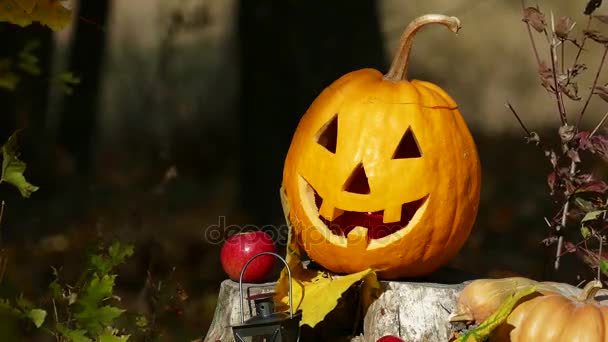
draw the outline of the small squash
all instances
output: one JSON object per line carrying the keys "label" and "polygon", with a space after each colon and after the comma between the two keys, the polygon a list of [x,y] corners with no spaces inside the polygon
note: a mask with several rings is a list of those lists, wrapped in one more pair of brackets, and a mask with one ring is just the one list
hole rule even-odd
{"label": "small squash", "polygon": [[539,284],[534,280],[522,277],[509,277],[511,278],[491,279],[481,279],[475,280],[465,286],[459,297],[456,309],[449,318],[451,322],[463,321],[480,323],[484,321],[494,313],[498,308],[509,296],[522,289],[529,286]]}
{"label": "small squash", "polygon": [[525,301],[518,305],[508,317],[505,323],[498,327],[491,340],[499,342],[526,342],[530,341],[539,342],[573,342],[577,341],[592,342],[603,342],[608,341],[608,305],[603,305],[597,302],[595,298],[596,293],[601,289],[601,284],[598,280],[588,283],[578,297],[573,297],[558,292],[548,293]]}
{"label": "small squash", "polygon": [[407,64],[414,35],[421,28],[430,24],[442,24],[455,33],[461,27],[458,18],[435,14],[416,18],[404,31],[399,49],[387,74],[371,69],[362,69],[348,73],[333,83],[318,96],[301,119],[295,132],[285,160],[282,185],[290,210],[289,217],[297,242],[316,263],[335,273],[354,273],[370,268],[375,270],[380,278],[389,279],[427,275],[449,261],[460,249],[468,238],[477,214],[481,179],[480,163],[475,143],[455,101],[437,85],[424,81],[406,79]]}
{"label": "small squash", "polygon": [[568,284],[556,282],[540,282],[522,277],[514,277],[498,279],[480,279],[467,284],[460,295],[456,311],[450,317],[451,322],[468,321],[480,324],[496,311],[503,301],[513,294],[528,286],[536,287],[536,292],[521,299],[517,305],[507,318],[506,322],[497,327],[492,333],[490,340],[499,342],[504,341],[520,342],[529,341],[541,342],[558,341],[608,341],[608,309],[606,291],[601,289],[601,283],[597,281],[591,282],[583,289]]}

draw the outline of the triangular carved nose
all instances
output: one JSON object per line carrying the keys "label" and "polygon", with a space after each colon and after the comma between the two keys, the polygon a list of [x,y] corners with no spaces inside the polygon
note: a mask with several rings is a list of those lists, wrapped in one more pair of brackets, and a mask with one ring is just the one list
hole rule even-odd
{"label": "triangular carved nose", "polygon": [[419,158],[422,156],[418,143],[413,131],[409,128],[408,128],[401,140],[394,154],[393,159]]}
{"label": "triangular carved nose", "polygon": [[370,194],[370,189],[367,176],[363,166],[360,162],[351,174],[345,183],[343,189],[344,191],[353,193],[362,194]]}

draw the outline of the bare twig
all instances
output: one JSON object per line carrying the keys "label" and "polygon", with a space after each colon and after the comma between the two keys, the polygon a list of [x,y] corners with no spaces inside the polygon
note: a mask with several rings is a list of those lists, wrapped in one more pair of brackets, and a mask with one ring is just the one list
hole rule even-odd
{"label": "bare twig", "polygon": [[[566,202],[564,203],[562,215],[560,224],[556,227],[556,231],[560,232],[559,231],[566,226],[567,218],[569,207],[570,202],[569,195],[566,189]],[[560,264],[560,260],[562,252],[563,244],[563,234],[560,234],[558,238],[558,243],[556,251],[556,257],[554,265],[554,269],[558,271]],[[572,159],[569,172],[572,177],[576,172],[576,163]]]}
{"label": "bare twig", "polygon": [[[541,64],[541,60],[538,51],[529,23],[526,22],[526,26],[531,44],[534,54],[536,59],[537,65],[540,69]],[[525,0],[521,0],[522,11],[526,10],[525,9]]]}
{"label": "bare twig", "polygon": [[0,204],[0,228],[2,223],[4,213],[5,205],[6,204],[4,200],[2,200]]}
{"label": "bare twig", "polygon": [[553,13],[551,11],[551,37],[549,38],[549,35],[546,29],[544,31],[547,38],[549,40],[552,70],[552,74],[557,103],[561,121],[562,125],[567,125],[568,123],[563,99],[562,92],[558,85],[557,74],[557,55],[555,50],[556,46],[556,42],[555,38],[554,27]]}
{"label": "bare twig", "polygon": [[594,93],[594,90],[597,84],[597,82],[601,73],[604,62],[608,53],[608,43],[604,48],[603,54],[601,59],[600,64],[596,73],[595,78],[588,96],[581,112],[578,119],[577,126],[575,127],[579,127],[585,112],[592,97]]}
{"label": "bare twig", "polygon": [[[4,249],[3,249],[1,250],[0,251],[0,282],[1,284],[4,280],[5,275],[7,268],[8,263],[8,259],[4,254]],[[3,215],[4,217],[5,204],[6,204],[4,200],[2,200],[0,204],[0,238],[1,236],[2,227]]]}
{"label": "bare twig", "polygon": [[563,40],[562,39],[560,43],[561,57],[560,65],[561,67],[561,73],[564,74],[565,72],[564,66],[565,64],[564,60],[565,58],[565,45]]}
{"label": "bare twig", "polygon": [[[53,307],[55,322],[57,324],[59,324],[59,318],[56,303],[54,298],[53,297],[52,302]],[[54,333],[56,340],[60,341],[60,335],[56,332],[54,332]]]}
{"label": "bare twig", "polygon": [[592,131],[589,136],[590,137],[592,137],[601,127],[604,123],[608,117],[608,112],[606,112],[600,121]]}
{"label": "bare twig", "polygon": [[563,237],[561,234],[558,239],[558,243],[555,261],[554,264],[554,269],[557,270],[559,269],[560,264],[561,252],[563,245]]}
{"label": "bare twig", "polygon": [[526,133],[528,136],[532,135],[530,130],[526,127],[520,117],[515,110],[512,105],[508,102],[506,104],[505,102],[505,107],[509,109],[516,118],[522,128]]}
{"label": "bare twig", "polygon": [[[585,43],[587,38],[584,34],[576,56],[574,60],[573,67],[577,64],[580,56],[584,48]],[[585,30],[588,30],[590,27],[592,19],[592,15],[588,17],[587,25]]]}
{"label": "bare twig", "polygon": [[603,240],[603,236],[596,234],[597,239],[598,237],[599,243],[598,262],[597,276],[597,280],[600,281],[601,281],[601,266],[600,268],[602,257],[602,252]]}

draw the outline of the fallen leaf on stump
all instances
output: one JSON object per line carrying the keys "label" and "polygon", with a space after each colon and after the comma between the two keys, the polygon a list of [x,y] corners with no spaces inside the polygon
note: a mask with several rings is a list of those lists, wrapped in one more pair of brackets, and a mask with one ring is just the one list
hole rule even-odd
{"label": "fallen leaf on stump", "polygon": [[[354,285],[360,283],[360,297],[363,314],[377,296],[380,288],[375,271],[370,269],[355,273],[344,275],[336,275],[328,271],[320,270],[306,269],[301,260],[303,253],[292,235],[292,229],[288,220],[289,206],[285,200],[283,191],[281,188],[281,197],[288,227],[288,239],[286,260],[291,271],[292,283],[293,312],[301,311],[302,315],[300,326],[307,325],[313,328],[319,323],[335,308],[341,296]],[[275,299],[279,305],[279,310],[289,311],[289,281],[287,269],[283,268],[275,289]]]}

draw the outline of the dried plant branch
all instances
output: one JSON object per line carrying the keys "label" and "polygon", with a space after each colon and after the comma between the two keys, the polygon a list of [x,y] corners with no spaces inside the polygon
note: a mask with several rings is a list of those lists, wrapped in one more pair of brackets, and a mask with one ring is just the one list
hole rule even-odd
{"label": "dried plant branch", "polygon": [[560,118],[562,125],[566,125],[568,124],[566,111],[563,100],[562,92],[558,84],[557,70],[558,64],[557,60],[556,47],[557,43],[555,37],[554,22],[553,17],[553,13],[551,13],[551,34],[549,39],[549,35],[546,29],[544,31],[547,38],[549,40],[552,70],[551,71],[552,73],[555,92]]}
{"label": "dried plant branch", "polygon": [[[556,231],[560,233],[561,229],[566,227],[568,213],[569,211],[570,200],[568,191],[566,188],[565,192],[566,198],[563,208],[560,224],[556,227]],[[561,233],[558,238],[558,244],[556,250],[556,258],[554,264],[554,268],[556,271],[559,269],[563,246],[563,241],[564,237]],[[576,164],[574,160],[572,160],[570,166],[569,173],[572,177],[576,172]]]}
{"label": "dried plant branch", "polygon": [[[573,67],[577,64],[581,54],[584,48],[585,43],[587,38],[587,36],[583,35],[583,37],[576,56],[575,57],[573,65]],[[587,24],[585,30],[587,30],[590,28],[592,20],[592,16],[590,15],[589,14]]]}
{"label": "dried plant branch", "polygon": [[561,61],[560,59],[561,73],[564,74],[565,72],[565,45],[563,40],[561,40],[560,43],[561,57],[560,55]]}
{"label": "dried plant branch", "polygon": [[[3,255],[4,250],[0,250],[0,283],[4,282],[4,280],[7,268],[8,263],[8,259]],[[2,230],[2,224],[4,213],[6,203],[3,199],[0,204],[0,234]]]}
{"label": "dried plant branch", "polygon": [[559,269],[561,260],[563,245],[563,237],[561,234],[558,239],[558,246],[556,250],[556,257],[554,263],[554,269],[557,271]]}
{"label": "dried plant branch", "polygon": [[[530,26],[530,24],[526,22],[526,26],[533,51],[536,59],[537,65],[540,69],[541,64],[541,60],[540,57]],[[521,4],[522,10],[523,12],[525,9],[525,0],[521,0]]]}
{"label": "dried plant branch", "polygon": [[508,101],[506,104],[505,102],[505,107],[509,109],[515,117],[519,123],[522,128],[528,136],[531,136],[532,135],[531,131],[527,128],[513,107]]}
{"label": "dried plant branch", "polygon": [[589,136],[590,137],[592,137],[601,127],[604,123],[608,117],[608,112],[606,112],[600,121],[592,131]]}
{"label": "dried plant branch", "polygon": [[603,67],[606,57],[608,53],[608,44],[605,44],[601,60],[598,69],[596,73],[595,78],[588,96],[579,116],[577,124],[576,128],[577,127],[579,127],[585,112],[592,97],[594,93],[595,88]]}
{"label": "dried plant branch", "polygon": [[3,199],[0,204],[0,228],[2,223],[2,222],[4,214],[5,205],[5,201]]}
{"label": "dried plant branch", "polygon": [[[600,234],[595,234],[599,241],[599,248],[598,255],[598,259],[601,263],[602,255],[603,237],[604,236],[598,235]],[[600,281],[601,281],[601,268],[599,263],[598,262],[597,273],[597,280]]]}

